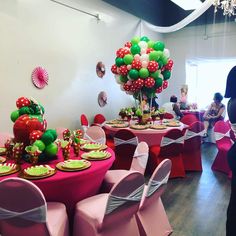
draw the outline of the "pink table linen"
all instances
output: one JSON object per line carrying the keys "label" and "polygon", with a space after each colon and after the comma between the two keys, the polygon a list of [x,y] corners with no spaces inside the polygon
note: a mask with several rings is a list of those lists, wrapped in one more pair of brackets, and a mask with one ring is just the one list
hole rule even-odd
{"label": "pink table linen", "polygon": [[[127,129],[131,131],[138,137],[138,141],[140,142],[142,141],[146,142],[149,146],[158,145],[160,145],[162,137],[166,134],[166,132],[174,128],[177,129],[184,130],[182,129],[189,127],[185,125],[181,123],[180,122],[181,126],[177,127],[167,127],[167,128],[162,130],[150,129],[150,128],[143,130],[138,130],[129,128],[122,128],[123,129]],[[114,136],[114,135],[117,131],[121,129],[121,128],[114,128],[110,125],[106,124],[105,127],[110,134],[110,135]]]}
{"label": "pink table linen", "polygon": [[[96,161],[91,161],[91,167],[87,169],[81,171],[71,172],[66,172],[58,170],[55,175],[45,178],[31,181],[38,186],[43,193],[47,201],[63,202],[66,206],[69,218],[72,219],[74,212],[74,208],[77,202],[81,200],[94,195],[98,193],[104,177],[107,171],[112,165],[112,164],[115,159],[115,155],[113,151],[109,148],[106,150],[111,153],[111,157],[109,159]],[[48,161],[46,164],[50,165],[51,167],[55,167],[58,162],[64,161],[61,150],[60,150],[58,154],[58,158],[54,160]],[[18,173],[0,177],[0,181],[9,177],[16,177],[20,174]],[[20,168],[24,169],[32,165],[28,163],[23,163]],[[73,151],[71,151],[71,159],[78,159],[74,155]],[[84,152],[80,151],[80,156]]]}

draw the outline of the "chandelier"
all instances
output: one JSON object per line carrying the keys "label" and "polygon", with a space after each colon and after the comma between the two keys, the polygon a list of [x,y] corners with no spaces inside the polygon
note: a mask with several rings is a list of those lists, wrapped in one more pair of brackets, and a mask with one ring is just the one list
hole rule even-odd
{"label": "chandelier", "polygon": [[215,12],[217,12],[217,8],[221,8],[223,11],[223,15],[231,16],[232,15],[236,15],[236,0],[213,0],[213,4],[215,7]]}

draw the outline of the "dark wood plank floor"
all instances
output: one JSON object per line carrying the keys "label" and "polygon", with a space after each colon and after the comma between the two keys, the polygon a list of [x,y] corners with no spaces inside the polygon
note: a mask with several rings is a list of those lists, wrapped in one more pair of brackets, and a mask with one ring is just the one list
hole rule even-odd
{"label": "dark wood plank floor", "polygon": [[225,174],[218,172],[212,172],[211,167],[217,152],[216,146],[214,144],[204,143],[202,146],[203,173],[195,172],[188,172],[186,178],[173,179],[169,180],[167,188],[165,192],[162,196],[162,200],[174,231],[172,236],[225,236],[225,231],[226,213],[230,195],[230,181]]}

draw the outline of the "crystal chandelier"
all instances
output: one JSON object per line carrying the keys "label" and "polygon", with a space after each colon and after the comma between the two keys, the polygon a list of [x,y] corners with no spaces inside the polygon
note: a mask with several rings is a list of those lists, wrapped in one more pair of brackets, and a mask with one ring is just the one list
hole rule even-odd
{"label": "crystal chandelier", "polygon": [[223,11],[223,15],[231,16],[232,15],[236,15],[236,0],[213,0],[213,4],[215,7],[215,12],[217,12],[217,8],[221,8]]}

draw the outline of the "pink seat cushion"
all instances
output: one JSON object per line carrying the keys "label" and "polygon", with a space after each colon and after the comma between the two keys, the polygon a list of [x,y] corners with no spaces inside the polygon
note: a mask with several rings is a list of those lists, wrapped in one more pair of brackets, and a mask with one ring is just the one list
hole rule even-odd
{"label": "pink seat cushion", "polygon": [[66,232],[68,232],[68,223],[66,209],[64,204],[57,202],[47,202],[47,224],[50,234],[54,236],[61,235],[59,236],[67,235]]}
{"label": "pink seat cushion", "polygon": [[231,148],[232,144],[230,143],[221,143],[217,145],[218,149],[223,151],[227,151],[226,152]]}

